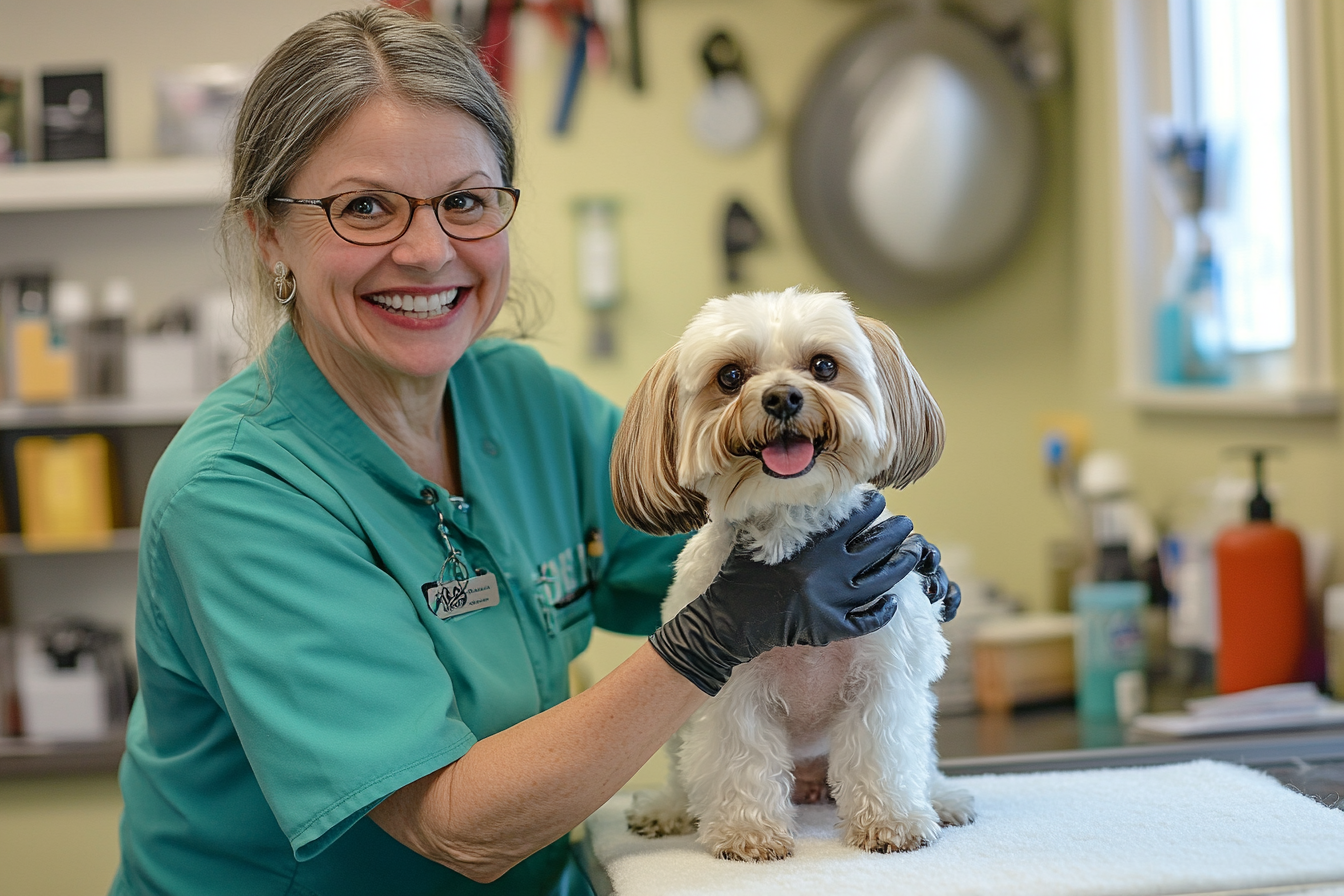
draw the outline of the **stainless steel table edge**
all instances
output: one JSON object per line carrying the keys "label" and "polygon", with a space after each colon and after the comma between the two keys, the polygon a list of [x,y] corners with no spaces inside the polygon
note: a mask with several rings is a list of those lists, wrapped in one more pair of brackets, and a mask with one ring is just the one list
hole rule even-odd
{"label": "stainless steel table edge", "polygon": [[939,767],[949,776],[1014,773],[1170,764],[1205,758],[1256,767],[1299,763],[1344,762],[1344,733],[1336,729],[1330,733],[1260,736],[1212,737],[1160,743],[1138,744],[1108,748],[1095,748],[954,758],[942,760]]}

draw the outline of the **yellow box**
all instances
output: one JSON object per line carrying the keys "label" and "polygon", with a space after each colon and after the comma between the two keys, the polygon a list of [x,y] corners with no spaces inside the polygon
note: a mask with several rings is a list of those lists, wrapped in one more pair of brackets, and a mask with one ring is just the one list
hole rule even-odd
{"label": "yellow box", "polygon": [[1075,689],[1073,640],[1074,620],[1070,613],[1032,613],[983,623],[973,637],[973,674],[977,705],[987,711],[1005,711],[1019,705],[1063,698],[1073,695]]}
{"label": "yellow box", "polygon": [[53,344],[51,322],[44,317],[20,317],[14,322],[12,335],[14,351],[13,371],[15,396],[24,403],[55,403],[71,400],[75,391],[75,360],[68,346]]}
{"label": "yellow box", "polygon": [[17,439],[15,449],[21,533],[26,547],[35,551],[106,547],[111,541],[113,526],[113,497],[110,449],[106,438],[96,434],[83,434],[66,437],[30,436]]}

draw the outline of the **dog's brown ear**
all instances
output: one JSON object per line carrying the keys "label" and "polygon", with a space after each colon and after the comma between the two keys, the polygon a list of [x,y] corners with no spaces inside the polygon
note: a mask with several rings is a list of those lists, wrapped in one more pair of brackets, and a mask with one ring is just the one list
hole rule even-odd
{"label": "dog's brown ear", "polygon": [[698,529],[707,522],[707,503],[703,495],[679,485],[677,473],[677,430],[678,398],[675,371],[678,351],[675,346],[662,356],[644,377],[629,402],[614,441],[611,463],[611,475],[614,505],[619,517],[630,526],[652,534],[669,535]]}
{"label": "dog's brown ear", "polygon": [[923,476],[936,464],[943,450],[945,431],[941,412],[919,375],[906,356],[895,333],[885,324],[875,319],[859,316],[857,320],[872,345],[876,361],[880,389],[883,393],[894,450],[890,465],[872,480],[878,488],[902,488]]}

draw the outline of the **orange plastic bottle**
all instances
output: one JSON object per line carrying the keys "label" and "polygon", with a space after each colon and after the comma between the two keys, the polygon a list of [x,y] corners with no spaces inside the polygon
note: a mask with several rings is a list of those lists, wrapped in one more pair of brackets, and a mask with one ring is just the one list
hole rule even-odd
{"label": "orange plastic bottle", "polygon": [[1272,508],[1263,490],[1263,450],[1252,451],[1257,492],[1249,507],[1249,521],[1243,525],[1230,527],[1219,534],[1214,546],[1219,598],[1219,643],[1216,665],[1217,691],[1227,693],[1295,681],[1306,640],[1306,611],[1302,548],[1298,536],[1290,529],[1273,523]]}

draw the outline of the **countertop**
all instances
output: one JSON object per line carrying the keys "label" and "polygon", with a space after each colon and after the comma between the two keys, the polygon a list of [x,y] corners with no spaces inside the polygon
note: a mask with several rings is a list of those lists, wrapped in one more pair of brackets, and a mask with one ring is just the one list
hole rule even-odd
{"label": "countertop", "polygon": [[[1323,804],[1344,810],[1344,726],[1239,736],[1138,740],[1118,727],[1086,724],[1078,719],[1070,702],[1022,708],[1006,713],[976,713],[940,716],[937,736],[942,769],[950,775],[1009,773],[1116,766],[1154,765],[1208,758],[1248,765],[1271,774],[1287,785],[1318,799]],[[45,744],[0,737],[0,777],[115,772],[122,753],[124,736],[120,733],[102,742]]]}
{"label": "countertop", "polygon": [[942,769],[949,775],[1032,772],[1050,770],[1164,764],[1206,758],[1242,764],[1261,770],[1330,807],[1344,809],[1344,726],[1230,736],[1183,738],[1137,737],[1117,725],[1090,725],[1077,718],[1072,702],[1021,708],[1009,713],[978,713],[940,716],[937,736]]}

